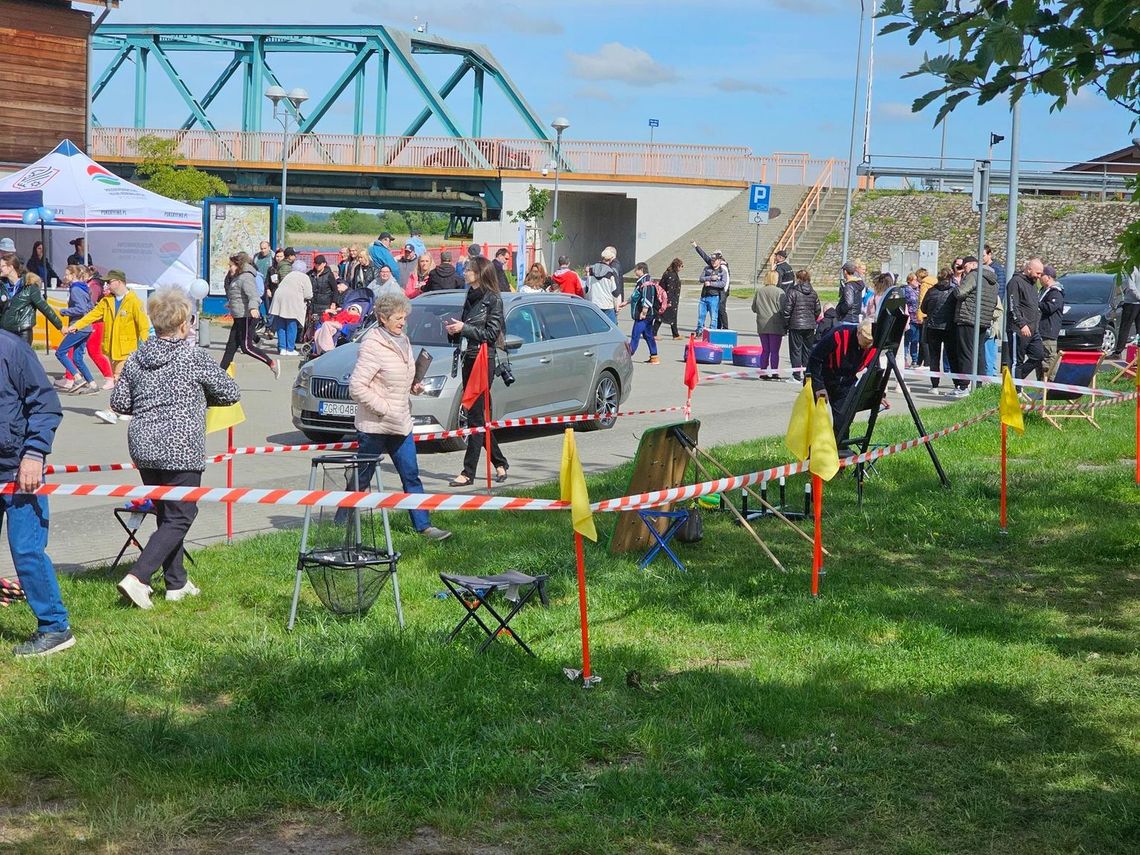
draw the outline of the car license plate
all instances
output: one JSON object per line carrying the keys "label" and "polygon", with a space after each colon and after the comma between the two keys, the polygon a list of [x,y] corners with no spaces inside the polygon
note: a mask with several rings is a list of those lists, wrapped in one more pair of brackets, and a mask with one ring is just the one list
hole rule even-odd
{"label": "car license plate", "polygon": [[354,417],[357,412],[357,403],[342,402],[320,401],[318,409],[319,415],[350,417]]}

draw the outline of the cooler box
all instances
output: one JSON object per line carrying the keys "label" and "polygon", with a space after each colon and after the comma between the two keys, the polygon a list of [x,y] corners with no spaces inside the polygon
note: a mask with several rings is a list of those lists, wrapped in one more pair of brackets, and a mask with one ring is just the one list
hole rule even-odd
{"label": "cooler box", "polygon": [[737,333],[732,330],[724,330],[716,329],[714,330],[706,330],[707,334],[706,340],[711,344],[734,347],[738,344],[738,340]]}
{"label": "cooler box", "polygon": [[[722,364],[724,357],[722,349],[718,346],[705,343],[698,341],[694,345],[694,358],[697,363],[704,364]],[[688,346],[686,344],[684,357],[687,361],[688,355]]]}
{"label": "cooler box", "polygon": [[734,347],[731,352],[733,366],[748,367],[759,367],[763,350],[762,346],[756,345],[745,345]]}

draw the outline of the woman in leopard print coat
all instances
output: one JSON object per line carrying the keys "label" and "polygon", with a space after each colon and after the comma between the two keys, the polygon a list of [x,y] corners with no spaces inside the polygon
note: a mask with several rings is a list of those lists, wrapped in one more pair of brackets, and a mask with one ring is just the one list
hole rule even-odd
{"label": "woman in leopard print coat", "polygon": [[[187,341],[192,306],[187,296],[177,288],[160,289],[148,302],[148,314],[157,334],[141,345],[127,360],[111,398],[111,410],[131,417],[128,433],[128,449],[145,485],[200,487],[204,465],[206,407],[237,404],[241,396],[237,384],[204,351]],[[150,580],[161,565],[166,583],[166,599],[176,601],[200,592],[188,579],[183,565],[183,541],[198,511],[196,502],[156,502],[158,528],[147,543],[134,568],[117,586],[127,599],[141,608],[150,608]]]}

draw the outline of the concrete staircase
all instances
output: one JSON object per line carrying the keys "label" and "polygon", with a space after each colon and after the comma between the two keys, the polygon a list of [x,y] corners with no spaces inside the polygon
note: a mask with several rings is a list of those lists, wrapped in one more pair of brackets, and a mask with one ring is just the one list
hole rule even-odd
{"label": "concrete staircase", "polygon": [[828,240],[829,235],[842,228],[842,220],[846,199],[846,188],[834,188],[823,191],[821,204],[817,212],[811,219],[806,230],[797,236],[795,247],[791,252],[788,261],[795,270],[812,269],[813,263]]}
{"label": "concrete staircase", "polygon": [[773,251],[775,242],[799,207],[810,188],[798,185],[773,185],[769,224],[757,226],[748,222],[748,189],[742,190],[738,196],[708,217],[704,222],[678,237],[648,260],[650,271],[654,277],[660,277],[673,258],[680,257],[685,263],[681,276],[685,282],[697,281],[704,265],[690,244],[695,240],[706,252],[721,251],[729,263],[734,284],[753,283],[756,271],[753,267],[758,228],[759,232],[759,268],[766,270],[769,254]]}

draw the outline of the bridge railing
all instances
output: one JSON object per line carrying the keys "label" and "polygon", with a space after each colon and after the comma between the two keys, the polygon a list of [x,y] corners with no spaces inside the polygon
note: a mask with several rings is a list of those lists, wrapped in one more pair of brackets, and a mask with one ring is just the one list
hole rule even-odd
{"label": "bridge railing", "polygon": [[[755,156],[747,147],[573,140],[563,140],[561,154],[563,171],[585,175],[683,179],[811,185],[832,168],[846,181],[846,164],[799,153],[778,152],[768,156]],[[515,139],[377,136],[321,133],[290,136],[288,157],[290,167],[325,169],[354,166],[370,170],[533,172],[554,171],[554,144],[536,139]],[[92,138],[92,156],[97,159],[126,160],[138,159],[138,141],[144,134],[175,141],[179,156],[192,164],[255,164],[270,167],[281,163],[285,139],[282,133],[95,127]]]}

